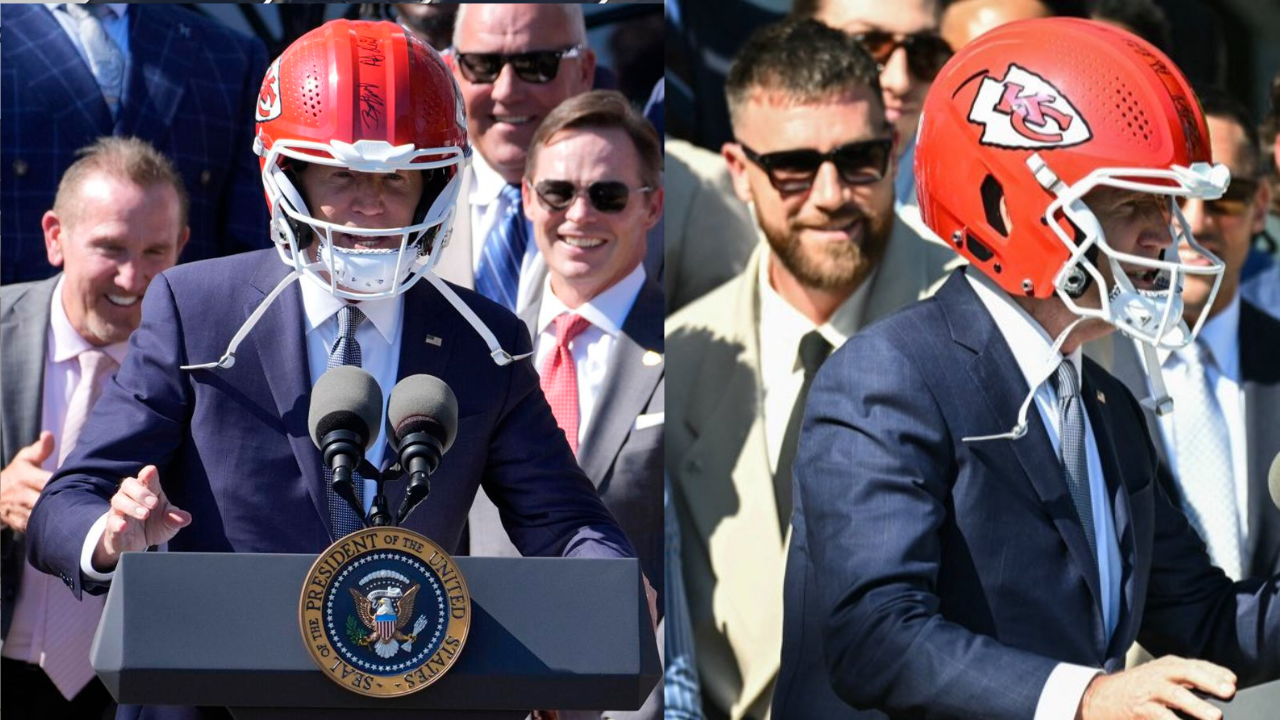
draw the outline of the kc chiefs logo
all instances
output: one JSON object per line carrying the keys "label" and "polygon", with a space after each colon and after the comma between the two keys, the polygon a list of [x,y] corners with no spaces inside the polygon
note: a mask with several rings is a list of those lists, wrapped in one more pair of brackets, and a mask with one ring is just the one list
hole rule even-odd
{"label": "kc chiefs logo", "polygon": [[969,121],[985,127],[980,141],[984,144],[1013,148],[1065,147],[1083,143],[1091,138],[1092,134],[1084,118],[1066,97],[1042,77],[1015,65],[1010,65],[1004,79],[997,80],[989,76],[983,79],[968,117]]}
{"label": "kc chiefs logo", "polygon": [[264,78],[257,103],[255,116],[258,122],[264,122],[272,120],[281,115],[281,104],[279,88],[279,61],[278,57],[270,66]]}

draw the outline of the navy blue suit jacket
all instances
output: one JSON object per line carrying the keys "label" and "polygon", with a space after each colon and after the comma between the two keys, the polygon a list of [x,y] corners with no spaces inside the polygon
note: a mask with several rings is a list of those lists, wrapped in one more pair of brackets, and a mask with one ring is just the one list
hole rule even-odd
{"label": "navy blue suit jacket", "polygon": [[1042,687],[1058,661],[1119,671],[1135,638],[1155,653],[1205,658],[1234,669],[1243,685],[1280,675],[1280,611],[1275,580],[1233,584],[1210,564],[1201,541],[1159,486],[1157,459],[1139,406],[1123,385],[1088,358],[1084,363],[1082,392],[1102,462],[1122,560],[1120,617],[1112,638],[1105,638],[1096,572],[1057,457],[1038,413],[1031,409],[1027,434],[1022,439],[964,443],[960,438],[1004,432],[1012,425],[1028,388],[1003,336],[965,278],[957,272],[935,296],[857,334],[822,366],[810,394],[795,471],[793,532],[786,573],[782,665],[772,711],[776,718],[885,717],[878,712],[859,713],[850,707],[873,708],[901,717],[1027,720],[1033,716]]}
{"label": "navy blue suit jacket", "polygon": [[[295,285],[283,292],[242,344],[231,369],[183,371],[178,366],[217,359],[245,318],[288,271],[272,250],[177,266],[154,279],[144,299],[142,324],[132,337],[126,361],[94,409],[74,452],[46,487],[31,517],[28,534],[29,556],[36,567],[62,577],[75,592],[104,590],[82,580],[78,560],[88,528],[106,509],[119,481],[154,463],[169,500],[193,514],[193,522],[168,543],[171,551],[316,553],[332,542],[320,456],[306,429],[310,390],[300,289]],[[457,394],[460,419],[457,440],[432,477],[432,493],[406,524],[454,553],[478,485],[496,498],[514,542],[524,555],[635,556],[629,543],[578,466],[541,393],[537,373],[527,360],[497,367],[477,334],[428,282],[420,282],[405,295],[398,377],[427,372],[444,380]],[[471,291],[457,290],[512,354],[529,351],[530,341],[524,325],[513,314]],[[390,508],[398,508],[404,482],[389,488]],[[439,346],[425,341],[428,335],[443,339]]]}
{"label": "navy blue suit jacket", "polygon": [[267,59],[262,41],[231,30],[188,9],[172,5],[131,6],[128,13],[130,61],[118,118],[113,122],[92,73],[57,20],[42,5],[4,5],[3,10],[4,42],[0,47],[0,207],[0,283],[40,280],[57,272],[47,263],[41,228],[41,215],[52,207],[59,179],[75,159],[74,152],[104,135],[134,136],[149,141],[176,163],[191,197],[190,240],[180,258],[184,261],[203,259],[269,246],[267,218],[258,160],[252,151],[255,106]]}

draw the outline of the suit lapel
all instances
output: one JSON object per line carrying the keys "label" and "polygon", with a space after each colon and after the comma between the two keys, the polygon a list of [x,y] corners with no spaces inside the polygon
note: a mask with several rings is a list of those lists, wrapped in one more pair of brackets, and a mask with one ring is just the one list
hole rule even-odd
{"label": "suit lapel", "polygon": [[[976,352],[967,368],[977,392],[984,398],[988,411],[981,434],[992,434],[1007,431],[1016,421],[1021,404],[1029,389],[1007,343],[991,315],[960,271],[952,275],[938,293],[948,318],[953,340]],[[1039,413],[1033,403],[1028,413],[1026,433],[1018,440],[999,439],[973,443],[975,452],[1006,447],[1011,451],[1025,479],[1030,482],[1044,509],[1062,536],[1077,569],[1089,587],[1097,608],[1095,631],[1099,646],[1103,647],[1099,584],[1093,552],[1088,543],[1067,487],[1064,471]]]}
{"label": "suit lapel", "polygon": [[645,362],[646,353],[656,353],[660,356],[663,351],[662,323],[663,311],[663,293],[651,280],[646,280],[618,336],[606,374],[609,379],[596,403],[597,410],[581,445],[578,460],[583,470],[602,491],[608,488],[601,487],[639,415],[643,414],[664,372],[663,362]]}
{"label": "suit lapel", "polygon": [[[48,66],[42,70],[58,69],[47,82],[43,82],[37,95],[48,109],[49,117],[58,118],[66,116],[68,109],[76,109],[91,120],[91,128],[82,127],[76,122],[59,121],[54,124],[63,131],[71,147],[81,147],[96,136],[110,134],[112,123],[109,110],[91,70],[79,54],[71,40],[49,11],[37,5],[23,9],[31,16],[14,18],[13,25],[20,27],[29,20],[32,28],[26,41],[41,47],[37,54]],[[18,12],[18,8],[11,6],[6,12]]]}
{"label": "suit lapel", "polygon": [[59,275],[31,286],[17,302],[13,310],[14,325],[4,333],[3,356],[3,371],[0,375],[0,393],[3,397],[5,465],[9,463],[20,448],[34,441],[39,435],[42,405],[43,373],[47,350],[46,337],[50,319],[50,308]]}
{"label": "suit lapel", "polygon": [[180,22],[171,9],[155,6],[140,5],[129,8],[130,47],[154,49],[159,61],[150,60],[151,53],[132,52],[121,104],[121,112],[115,126],[124,134],[152,138],[166,136],[170,131],[173,119],[186,89],[191,63],[200,45],[201,28],[197,24]]}

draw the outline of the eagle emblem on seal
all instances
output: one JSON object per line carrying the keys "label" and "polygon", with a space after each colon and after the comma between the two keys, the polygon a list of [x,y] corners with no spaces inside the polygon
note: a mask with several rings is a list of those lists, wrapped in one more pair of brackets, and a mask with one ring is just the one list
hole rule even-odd
{"label": "eagle emblem on seal", "polygon": [[378,588],[365,595],[354,588],[350,588],[359,621],[370,633],[358,640],[359,645],[366,647],[371,646],[375,653],[383,658],[390,658],[401,650],[411,652],[413,643],[427,623],[425,616],[419,617],[411,632],[406,632],[405,627],[413,616],[414,604],[420,585],[416,584],[403,591],[400,587]]}

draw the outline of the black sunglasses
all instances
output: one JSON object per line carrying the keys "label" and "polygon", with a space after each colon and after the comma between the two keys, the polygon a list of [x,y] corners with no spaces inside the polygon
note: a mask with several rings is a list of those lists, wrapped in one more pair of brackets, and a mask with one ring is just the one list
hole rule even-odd
{"label": "black sunglasses", "polygon": [[579,58],[584,47],[579,45],[561,50],[549,50],[510,54],[486,53],[463,53],[451,48],[450,52],[456,58],[463,77],[472,83],[487,84],[495,82],[504,65],[510,64],[518,77],[525,82],[536,84],[543,84],[553,81],[557,75],[562,58]]}
{"label": "black sunglasses", "polygon": [[[628,204],[631,190],[625,183],[618,181],[597,181],[585,188],[585,193],[593,207],[600,212],[612,214],[622,212]],[[557,212],[566,210],[578,195],[583,194],[584,190],[570,182],[561,180],[542,180],[534,186],[535,193],[545,209]],[[646,186],[636,189],[636,192],[650,192],[653,187]]]}
{"label": "black sunglasses", "polygon": [[746,157],[765,171],[773,187],[783,194],[807,191],[812,185],[818,171],[825,162],[833,162],[843,182],[853,185],[863,185],[878,182],[885,177],[893,144],[892,138],[877,138],[845,144],[825,153],[810,149],[791,150],[760,154],[739,142]]}
{"label": "black sunglasses", "polygon": [[[1255,198],[1259,184],[1258,180],[1241,177],[1231,179],[1230,185],[1219,199],[1204,201],[1205,211],[1212,215],[1233,217],[1242,215],[1248,211]],[[1184,208],[1188,198],[1178,196],[1177,201],[1180,208]]]}
{"label": "black sunglasses", "polygon": [[907,54],[908,69],[913,76],[924,81],[929,81],[935,78],[937,74],[953,53],[946,41],[935,33],[924,33],[901,36],[878,30],[855,34],[854,36],[873,58],[882,72],[894,51],[899,47],[904,48]]}

